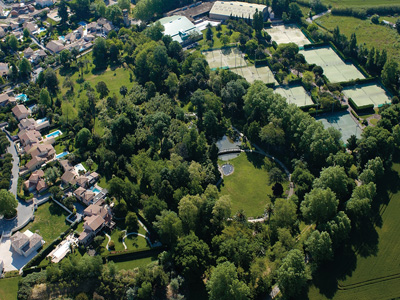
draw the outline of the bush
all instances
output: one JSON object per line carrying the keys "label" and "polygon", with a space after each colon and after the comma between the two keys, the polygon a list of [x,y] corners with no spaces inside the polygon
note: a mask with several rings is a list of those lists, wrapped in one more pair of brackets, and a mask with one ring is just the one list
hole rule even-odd
{"label": "bush", "polygon": [[115,249],[115,245],[114,241],[111,240],[108,244],[109,249],[114,250]]}

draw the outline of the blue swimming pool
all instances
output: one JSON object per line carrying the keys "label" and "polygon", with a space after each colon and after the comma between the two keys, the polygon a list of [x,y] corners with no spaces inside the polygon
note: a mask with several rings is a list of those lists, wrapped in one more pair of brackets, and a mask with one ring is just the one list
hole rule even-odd
{"label": "blue swimming pool", "polygon": [[45,118],[37,120],[36,119],[36,124],[40,124],[48,120],[48,119],[46,116]]}
{"label": "blue swimming pool", "polygon": [[65,151],[61,153],[56,155],[56,158],[59,159],[69,154],[69,152],[67,151]]}
{"label": "blue swimming pool", "polygon": [[89,189],[94,192],[96,194],[100,193],[102,191],[100,190],[94,186]]}
{"label": "blue swimming pool", "polygon": [[19,100],[24,102],[28,101],[28,98],[26,94],[20,94],[16,96],[15,95],[16,100]]}
{"label": "blue swimming pool", "polygon": [[54,137],[55,138],[63,134],[62,133],[60,130],[58,130],[56,131],[51,133],[47,135],[46,134],[46,138]]}

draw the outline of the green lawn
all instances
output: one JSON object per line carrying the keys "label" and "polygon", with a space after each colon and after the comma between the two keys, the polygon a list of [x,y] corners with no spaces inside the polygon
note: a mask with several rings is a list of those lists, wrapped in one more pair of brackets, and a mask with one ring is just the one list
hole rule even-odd
{"label": "green lawn", "polygon": [[[309,292],[309,300],[322,299],[332,299],[336,300],[349,299],[394,299],[400,296],[400,237],[398,233],[400,230],[400,223],[398,217],[400,213],[400,190],[393,194],[390,191],[388,197],[390,201],[387,206],[381,206],[382,219],[381,224],[376,228],[376,233],[372,232],[368,235],[363,235],[368,237],[373,243],[364,242],[367,246],[362,247],[357,256],[351,255],[347,257],[343,256],[336,260],[333,264],[344,265],[337,270],[329,269],[333,273],[341,274],[337,283],[340,288],[338,291],[333,284],[337,281],[330,279],[327,274],[325,278],[320,280],[319,288],[313,286]],[[400,164],[395,164],[393,168],[396,172],[387,177],[387,186],[391,189],[398,189],[399,185],[399,178]],[[369,250],[369,255],[361,255],[365,249]],[[327,288],[326,283],[331,282],[332,284],[331,288]],[[325,268],[325,273],[329,270]],[[383,195],[382,191],[379,195]]]}
{"label": "green lawn", "polygon": [[157,256],[153,256],[153,257],[142,258],[140,259],[127,261],[121,262],[115,262],[115,264],[120,270],[124,269],[126,270],[133,269],[138,267],[145,266],[150,263],[157,260]]}
{"label": "green lawn", "polygon": [[0,279],[0,299],[3,300],[16,300],[17,298],[18,284],[20,277],[12,277],[14,278],[10,278]]}
{"label": "green lawn", "polygon": [[53,201],[49,201],[39,207],[35,213],[35,219],[20,231],[30,230],[32,232],[37,232],[42,236],[46,243],[50,243],[55,239],[63,232],[68,229],[69,225],[66,221],[66,217],[68,216],[68,213],[55,203]]}
{"label": "green lawn", "polygon": [[323,3],[327,5],[331,5],[334,7],[341,7],[348,6],[355,7],[359,6],[366,7],[385,5],[392,5],[399,4],[398,0],[378,0],[380,1],[374,0],[322,0]]}
{"label": "green lawn", "polygon": [[97,184],[101,187],[107,189],[109,189],[109,185],[107,180],[105,176],[102,176],[98,182]]}
{"label": "green lawn", "polygon": [[388,28],[387,26],[373,24],[368,20],[362,20],[354,17],[336,16],[330,14],[322,17],[316,20],[316,24],[321,24],[329,30],[334,30],[338,25],[340,29],[340,32],[350,38],[352,33],[356,33],[357,40],[358,44],[364,44],[369,48],[374,47],[381,50],[386,49],[388,56],[393,58],[400,63],[400,36],[396,30]]}
{"label": "green lawn", "polygon": [[[229,161],[234,167],[234,173],[228,176],[225,176],[220,186],[220,195],[230,195],[232,200],[232,213],[236,213],[238,210],[243,209],[248,217],[256,217],[262,215],[266,204],[272,193],[271,185],[268,184],[268,172],[264,167],[264,156],[253,153],[241,153],[238,157]],[[289,183],[285,182],[283,185],[285,190],[287,189]],[[220,165],[225,163],[227,162],[220,162]]]}

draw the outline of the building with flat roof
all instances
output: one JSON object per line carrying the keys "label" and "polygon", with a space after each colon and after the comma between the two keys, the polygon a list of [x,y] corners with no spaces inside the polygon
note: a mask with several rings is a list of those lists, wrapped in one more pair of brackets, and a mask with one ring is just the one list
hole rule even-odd
{"label": "building with flat roof", "polygon": [[242,2],[232,1],[216,1],[210,11],[209,16],[212,19],[221,20],[225,20],[232,16],[233,17],[243,18],[252,20],[254,14],[257,10],[263,12],[264,17],[266,17],[268,12],[267,6],[258,4]]}
{"label": "building with flat roof", "polygon": [[183,16],[169,16],[171,17],[166,17],[159,20],[159,21],[164,27],[164,35],[168,35],[172,37],[173,40],[178,42],[181,44],[185,44],[190,41],[189,37],[194,34],[198,34],[201,39],[202,34],[191,21],[187,18]]}

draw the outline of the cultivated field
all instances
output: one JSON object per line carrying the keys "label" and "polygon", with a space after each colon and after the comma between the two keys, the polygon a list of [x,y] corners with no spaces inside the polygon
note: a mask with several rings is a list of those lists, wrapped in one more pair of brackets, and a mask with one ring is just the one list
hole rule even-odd
{"label": "cultivated field", "polygon": [[352,118],[350,114],[346,111],[345,111],[324,115],[320,117],[317,117],[317,120],[321,121],[325,128],[333,127],[337,129],[341,132],[342,136],[342,140],[345,144],[351,135],[356,135],[359,139],[361,136],[361,130],[356,122]]}
{"label": "cultivated field", "polygon": [[247,66],[246,60],[245,62],[242,52],[236,48],[223,48],[209,51],[204,51],[202,52],[205,56],[208,63],[211,69],[222,68],[226,67],[233,68]]}
{"label": "cultivated field", "polygon": [[351,98],[355,102],[358,107],[362,106],[372,104],[377,107],[383,104],[391,102],[388,96],[383,88],[376,84],[367,84],[363,85],[358,85],[355,87],[347,87],[343,89],[343,92],[346,97]]}
{"label": "cultivated field", "polygon": [[295,87],[288,87],[290,88],[283,87],[279,87],[274,90],[274,92],[275,92],[286,98],[288,103],[293,103],[300,107],[306,106],[314,104],[314,103],[310,97],[302,86],[297,86]]}
{"label": "cultivated field", "polygon": [[[232,202],[232,214],[236,213],[238,210],[243,209],[247,217],[256,217],[262,215],[270,195],[272,195],[272,187],[268,181],[268,172],[264,160],[264,156],[254,153],[241,153],[238,157],[228,161],[234,166],[234,170],[233,174],[224,177],[220,186],[220,195],[230,195]],[[287,188],[289,183],[285,182],[283,185],[285,191]]]}
{"label": "cultivated field", "polygon": [[268,66],[260,67],[249,66],[247,67],[231,69],[231,71],[235,73],[244,77],[249,83],[253,83],[256,80],[260,80],[264,82],[265,83],[273,83],[277,84],[277,82],[274,77],[273,73],[271,71]]}
{"label": "cultivated field", "polygon": [[[332,31],[339,25],[340,32],[345,35],[350,39],[351,33],[356,33],[357,40],[358,44],[365,44],[367,48],[373,48],[381,50],[386,49],[389,57],[393,58],[400,63],[400,53],[399,49],[400,45],[400,36],[395,29],[392,29],[386,26],[378,25],[371,23],[369,19],[363,20],[357,18],[344,16],[336,16],[329,14],[315,20],[317,24],[321,24],[329,30]],[[386,1],[370,1],[368,2],[380,3]],[[400,1],[392,1],[392,3],[397,2],[398,5]],[[380,19],[386,19],[386,17],[381,17]]]}
{"label": "cultivated field", "polygon": [[[399,179],[400,164],[394,164],[393,168],[395,172],[385,178],[386,186],[390,189],[388,192],[384,187],[380,194],[388,193],[388,197],[390,201],[387,206],[383,206],[380,211],[382,220],[380,225],[376,227],[376,233],[371,233],[375,242],[366,246],[373,250],[371,255],[364,257],[360,254],[350,260],[345,257],[340,258],[338,265],[352,265],[354,269],[338,280],[339,290],[334,290],[323,284],[322,278],[319,288],[313,286],[310,290],[308,295],[310,300],[325,299],[341,300],[368,299],[378,299],[383,300],[398,299],[400,292],[400,258],[399,254],[400,240],[400,236],[398,233],[400,229],[400,224],[398,216],[400,213],[400,191],[393,193],[390,190],[397,190],[399,186]],[[325,283],[334,281],[329,279],[330,274],[326,274]]]}
{"label": "cultivated field", "polygon": [[328,78],[329,81],[333,83],[344,82],[357,79],[363,79],[364,77],[360,71],[352,64],[347,64],[336,54],[332,48],[328,47],[321,47],[321,48],[305,50],[299,52],[304,55],[307,62],[311,64],[315,64],[322,67],[324,71],[324,75]]}
{"label": "cultivated field", "polygon": [[277,42],[279,44],[288,43],[292,42],[297,44],[299,46],[303,46],[307,44],[310,44],[310,42],[302,32],[296,25],[280,25],[278,26],[274,26],[265,30],[271,37],[273,41]]}

